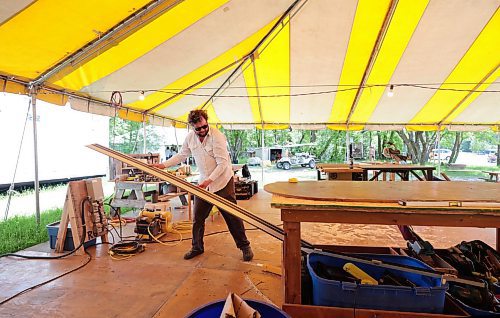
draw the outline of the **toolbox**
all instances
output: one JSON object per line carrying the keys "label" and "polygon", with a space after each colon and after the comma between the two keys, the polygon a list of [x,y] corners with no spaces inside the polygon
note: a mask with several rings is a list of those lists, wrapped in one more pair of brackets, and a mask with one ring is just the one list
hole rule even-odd
{"label": "toolbox", "polygon": [[[440,279],[394,269],[383,268],[376,264],[367,264],[359,262],[345,260],[318,252],[307,255],[307,266],[312,282],[312,301],[313,305],[340,307],[414,312],[437,313],[443,313],[447,284],[442,284]],[[377,280],[386,272],[389,271],[413,282],[417,287],[381,285],[369,285],[325,279],[317,275],[316,270],[319,262],[334,267],[343,267],[347,262],[351,262]],[[382,261],[426,269],[432,269],[424,263],[409,257],[390,255],[365,254],[363,256]]]}
{"label": "toolbox", "polygon": [[239,200],[247,200],[251,198],[258,190],[258,182],[254,180],[247,180],[243,181],[242,180],[235,182],[235,189],[236,199]]}

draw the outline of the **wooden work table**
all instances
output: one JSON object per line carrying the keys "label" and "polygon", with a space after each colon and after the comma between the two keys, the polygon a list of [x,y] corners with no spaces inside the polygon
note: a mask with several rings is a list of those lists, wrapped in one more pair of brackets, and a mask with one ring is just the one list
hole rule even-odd
{"label": "wooden work table", "polygon": [[[382,175],[385,182],[385,177],[387,173],[392,173],[398,175],[402,181],[410,181],[410,176],[412,175],[420,181],[433,181],[433,172],[436,168],[433,166],[411,165],[401,164],[382,164],[378,163],[372,164],[359,164],[354,164],[352,168],[346,164],[317,164],[317,176],[318,180],[322,180],[321,176],[321,172],[327,174],[327,180],[333,180],[337,178],[330,176],[348,173],[354,174],[361,173],[363,181],[371,181],[378,180],[379,176]],[[372,170],[373,174],[369,179],[368,173]],[[422,175],[417,174],[419,171]]]}
{"label": "wooden work table", "polygon": [[[191,194],[178,188],[176,192],[172,192],[161,195],[159,195],[161,185],[165,183],[165,181],[115,181],[115,191],[113,200],[111,201],[111,205],[115,208],[132,208],[143,209],[146,203],[147,203],[146,196],[151,195],[151,202],[155,203],[159,201],[164,202],[182,195],[187,195],[187,200],[188,204],[187,207],[189,221],[192,217]],[[153,190],[143,189],[150,185],[155,187]],[[180,175],[179,177],[186,179],[190,176]],[[130,190],[130,195],[125,193]]]}
{"label": "wooden work table", "polygon": [[[406,183],[384,182],[332,181],[328,182],[312,181],[295,183],[278,182],[266,185],[264,189],[273,194],[271,206],[280,209],[285,233],[283,248],[283,278],[285,297],[285,304],[301,304],[301,252],[300,248],[301,222],[398,225],[416,225],[497,228],[497,250],[500,245],[499,235],[500,219],[500,186],[495,183],[463,182],[410,182]],[[435,200],[439,206],[445,202],[463,202],[474,206],[468,207],[431,206]],[[403,206],[398,203],[402,200],[412,200],[412,202],[422,202],[424,206]],[[308,306],[303,306],[304,318],[308,313]]]}
{"label": "wooden work table", "polygon": [[[409,165],[403,164],[376,164],[374,165],[366,165],[362,166],[365,174],[365,179],[370,181],[377,180],[380,174],[387,173],[395,173],[400,177],[402,181],[409,181],[410,177],[410,174],[414,176],[421,181],[427,180],[428,181],[433,181],[433,172],[436,168],[433,166]],[[368,180],[368,171],[373,171],[374,173],[372,177]],[[422,175],[421,177],[415,172],[421,171]]]}

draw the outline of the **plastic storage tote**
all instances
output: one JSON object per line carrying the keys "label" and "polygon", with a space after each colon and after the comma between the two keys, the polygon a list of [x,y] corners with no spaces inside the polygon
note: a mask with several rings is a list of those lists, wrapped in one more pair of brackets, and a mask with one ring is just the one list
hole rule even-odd
{"label": "plastic storage tote", "polygon": [[[360,262],[346,260],[328,255],[314,252],[307,256],[307,266],[312,280],[314,305],[357,308],[416,312],[435,313],[442,313],[444,306],[447,284],[442,285],[441,279],[408,272],[400,270],[384,268],[375,264],[367,264]],[[374,278],[378,280],[384,275],[386,271],[409,280],[419,287],[394,286],[386,285],[364,285],[348,282],[329,280],[319,277],[314,270],[319,262],[329,266],[340,267],[349,262],[354,264]],[[403,256],[387,255],[376,255],[364,254],[362,258],[366,258],[431,270],[429,266],[415,259]]]}

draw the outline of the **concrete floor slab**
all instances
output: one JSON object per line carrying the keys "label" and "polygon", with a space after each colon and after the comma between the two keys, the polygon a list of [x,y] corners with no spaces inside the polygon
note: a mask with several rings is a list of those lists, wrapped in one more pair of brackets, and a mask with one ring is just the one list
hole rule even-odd
{"label": "concrete floor slab", "polygon": [[[226,297],[230,291],[238,293],[244,297],[270,302],[280,306],[283,301],[281,277],[264,271],[265,264],[280,268],[282,243],[247,223],[247,234],[255,254],[254,261],[247,263],[241,261],[241,251],[237,249],[221,215],[215,215],[213,221],[209,218],[206,224],[205,253],[189,261],[183,259],[183,254],[191,248],[190,233],[184,234],[184,239],[179,245],[166,247],[157,243],[147,244],[145,252],[126,260],[113,260],[107,254],[107,246],[101,245],[87,249],[93,258],[84,268],[20,295],[0,306],[0,317],[174,317],[182,317],[190,311],[207,303]],[[23,260],[11,258],[0,258],[0,302],[20,291],[62,274],[76,267],[84,261],[87,256],[73,256],[59,260]],[[323,224],[302,224],[303,238],[315,244],[332,244],[378,246],[406,246],[395,226]],[[438,247],[448,247],[464,240],[480,239],[494,247],[495,229],[415,227],[416,232]],[[251,200],[239,201],[240,205],[276,225],[281,225],[279,210],[270,208],[271,195],[260,190]],[[52,252],[45,242],[32,248],[27,253]],[[133,235],[134,224],[129,224],[123,229],[124,235]],[[187,214],[180,210],[174,210],[177,219],[187,218]],[[176,240],[178,236],[171,234],[161,240]]]}

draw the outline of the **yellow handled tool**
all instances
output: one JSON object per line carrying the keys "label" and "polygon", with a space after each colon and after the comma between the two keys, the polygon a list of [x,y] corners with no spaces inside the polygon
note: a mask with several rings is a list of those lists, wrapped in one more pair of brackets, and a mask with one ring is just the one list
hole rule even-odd
{"label": "yellow handled tool", "polygon": [[378,285],[378,284],[377,280],[376,280],[369,275],[358,267],[352,263],[346,263],[343,267],[344,270],[356,278],[361,280],[361,284]]}

